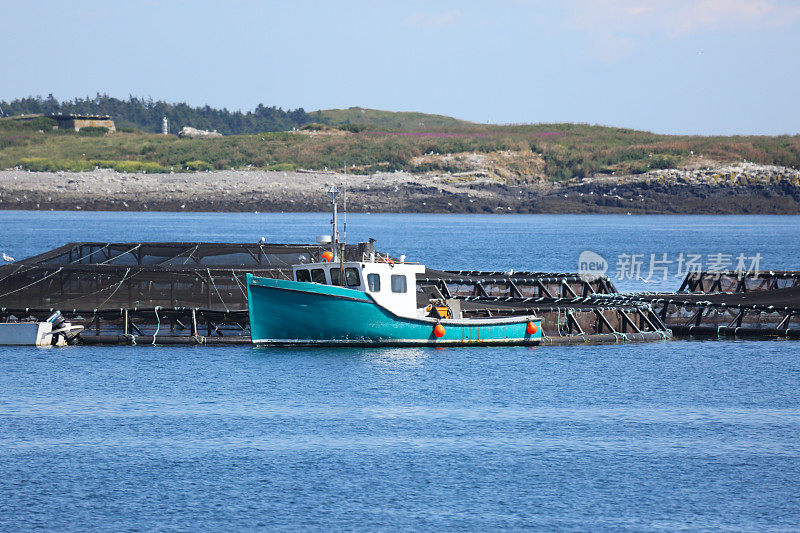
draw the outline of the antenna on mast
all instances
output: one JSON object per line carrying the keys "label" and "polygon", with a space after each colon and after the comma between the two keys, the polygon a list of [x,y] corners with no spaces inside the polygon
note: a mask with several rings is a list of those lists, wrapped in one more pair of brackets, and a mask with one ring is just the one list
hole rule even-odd
{"label": "antenna on mast", "polygon": [[343,188],[343,209],[344,213],[343,236],[343,240],[346,244],[347,238],[347,163],[345,159],[345,168]]}
{"label": "antenna on mast", "polygon": [[332,207],[332,218],[331,222],[332,226],[332,246],[335,256],[338,252],[338,244],[339,240],[338,235],[337,206],[337,200],[339,193],[339,191],[334,184],[327,193],[331,201]]}

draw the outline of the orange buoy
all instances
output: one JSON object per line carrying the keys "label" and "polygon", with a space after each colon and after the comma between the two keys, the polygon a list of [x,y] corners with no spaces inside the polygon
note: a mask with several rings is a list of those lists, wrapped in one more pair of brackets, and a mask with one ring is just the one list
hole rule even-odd
{"label": "orange buoy", "polygon": [[435,336],[435,337],[440,338],[444,336],[445,332],[445,328],[441,324],[437,324],[434,328],[433,332]]}
{"label": "orange buoy", "polygon": [[526,329],[527,333],[531,335],[535,334],[538,330],[536,324],[532,322],[528,322],[527,325]]}
{"label": "orange buoy", "polygon": [[329,262],[333,260],[334,254],[330,251],[325,251],[321,256],[322,262]]}

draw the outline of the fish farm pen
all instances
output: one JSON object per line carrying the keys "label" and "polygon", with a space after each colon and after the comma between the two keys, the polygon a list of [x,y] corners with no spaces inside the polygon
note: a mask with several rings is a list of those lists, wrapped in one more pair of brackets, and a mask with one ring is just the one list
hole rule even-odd
{"label": "fish farm pen", "polygon": [[418,303],[421,307],[430,299],[444,299],[465,318],[535,315],[543,318],[544,344],[598,342],[616,342],[622,340],[658,340],[670,337],[671,333],[647,302],[613,303],[594,297],[600,294],[617,294],[616,288],[607,277],[585,278],[573,273],[453,271],[437,271],[428,269],[424,275],[418,276]]}
{"label": "fish farm pen", "polygon": [[800,271],[766,271],[754,273],[744,273],[728,271],[700,271],[687,273],[677,293],[653,293],[607,294],[600,297],[611,303],[622,305],[627,304],[648,303],[675,336],[727,336],[773,338],[800,338]]}
{"label": "fish farm pen", "polygon": [[762,290],[748,292],[738,292],[611,295],[605,299],[616,304],[648,303],[675,335],[685,336],[698,335],[752,337],[773,337],[800,338],[800,287]]}
{"label": "fish farm pen", "polygon": [[[82,344],[221,344],[250,343],[246,274],[270,278],[291,279],[291,265],[319,261],[327,246],[310,244],[224,243],[71,243],[45,253],[0,267],[0,321],[44,320],[58,310],[68,322],[85,327],[77,339]],[[544,344],[657,340],[677,335],[722,335],[800,337],[800,272],[764,272],[746,277],[730,271],[690,273],[677,293],[620,294],[607,277],[585,278],[574,273],[454,271],[428,269],[417,277],[417,301],[421,308],[433,300],[443,300],[461,317],[496,317],[534,314],[543,318]],[[375,251],[372,242],[346,245],[345,260],[364,261]]]}
{"label": "fish farm pen", "polygon": [[721,292],[739,292],[766,291],[787,288],[800,287],[800,271],[771,271],[752,273],[743,273],[732,271],[718,271],[712,272],[700,271],[686,276],[678,292],[708,293]]}
{"label": "fish farm pen", "polygon": [[[245,281],[247,272],[266,277],[290,279],[292,264],[318,260],[324,249],[319,245],[188,243],[99,243],[69,243],[43,254],[0,267],[0,321],[33,317],[41,321],[57,310],[70,322],[85,326],[81,342],[138,342],[158,334],[158,343],[182,342],[221,343],[250,342]],[[361,245],[347,245],[346,258],[362,257],[372,249],[368,242]]]}

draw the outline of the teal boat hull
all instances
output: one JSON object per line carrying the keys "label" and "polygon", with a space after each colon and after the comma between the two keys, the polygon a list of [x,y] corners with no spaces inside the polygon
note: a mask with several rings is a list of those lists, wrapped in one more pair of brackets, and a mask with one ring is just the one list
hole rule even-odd
{"label": "teal boat hull", "polygon": [[[430,345],[536,345],[542,340],[541,318],[526,316],[509,318],[457,319],[410,318],[398,316],[376,303],[369,294],[363,291],[336,286],[257,277],[247,274],[247,285],[252,343],[268,345],[354,345],[365,346]],[[436,338],[433,330],[438,323],[444,327],[444,336]],[[527,333],[528,322],[536,324],[536,334]]]}

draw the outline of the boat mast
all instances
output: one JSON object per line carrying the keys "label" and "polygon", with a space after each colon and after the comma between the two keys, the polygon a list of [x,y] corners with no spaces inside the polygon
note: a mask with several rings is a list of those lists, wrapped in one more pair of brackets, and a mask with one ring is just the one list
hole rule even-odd
{"label": "boat mast", "polygon": [[339,193],[339,191],[334,184],[327,193],[330,198],[332,206],[332,218],[331,222],[332,226],[332,251],[334,255],[334,261],[336,261],[339,254],[339,237],[338,232],[337,209],[337,200]]}
{"label": "boat mast", "polygon": [[342,238],[343,244],[346,244],[347,232],[347,164],[345,160],[344,176],[343,185],[343,212],[344,216],[343,225],[343,236]]}
{"label": "boat mast", "polygon": [[339,284],[344,287],[344,261],[346,241],[347,221],[347,165],[345,160],[343,191],[343,211],[344,215],[343,238],[343,242],[339,245],[340,249],[340,277]]}

